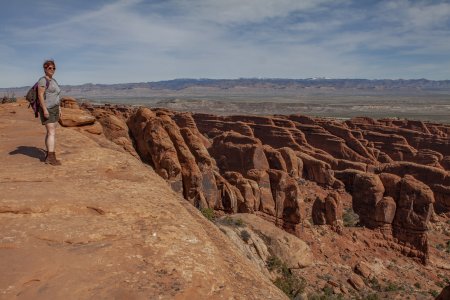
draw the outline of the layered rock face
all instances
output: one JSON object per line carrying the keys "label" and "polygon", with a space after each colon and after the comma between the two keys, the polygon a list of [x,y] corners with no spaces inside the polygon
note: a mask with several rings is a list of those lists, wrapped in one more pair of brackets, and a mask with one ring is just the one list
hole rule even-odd
{"label": "layered rock face", "polygon": [[[314,223],[331,225],[338,233],[342,230],[342,206],[341,195],[349,192],[353,199],[352,207],[359,216],[362,225],[380,232],[388,240],[401,246],[402,252],[426,262],[428,256],[427,235],[427,225],[434,209],[437,213],[450,214],[450,126],[431,123],[391,120],[374,120],[367,118],[357,118],[343,122],[297,115],[283,116],[217,116],[205,114],[180,113],[162,109],[141,108],[137,109],[108,106],[89,109],[113,141],[127,150],[132,145],[142,160],[154,167],[156,172],[171,184],[172,188],[198,208],[209,208],[227,213],[250,213],[255,214],[293,233],[298,233],[303,223],[311,217]],[[316,199],[310,216],[305,215],[304,195],[305,191],[304,182],[313,181],[329,196]],[[120,131],[121,140],[117,141],[115,131]],[[128,131],[122,125],[127,124]]]}

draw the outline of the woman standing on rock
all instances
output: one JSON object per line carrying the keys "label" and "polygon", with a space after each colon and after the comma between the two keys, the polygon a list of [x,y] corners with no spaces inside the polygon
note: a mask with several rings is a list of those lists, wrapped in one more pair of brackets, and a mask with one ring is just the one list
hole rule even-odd
{"label": "woman standing on rock", "polygon": [[46,60],[43,65],[45,76],[41,77],[38,82],[38,88],[37,92],[40,105],[39,111],[41,122],[46,127],[46,131],[45,143],[47,152],[45,159],[45,164],[56,165],[61,165],[60,161],[56,159],[55,150],[55,138],[57,123],[60,117],[60,94],[61,90],[56,80],[53,78],[56,68],[55,62],[52,60]]}

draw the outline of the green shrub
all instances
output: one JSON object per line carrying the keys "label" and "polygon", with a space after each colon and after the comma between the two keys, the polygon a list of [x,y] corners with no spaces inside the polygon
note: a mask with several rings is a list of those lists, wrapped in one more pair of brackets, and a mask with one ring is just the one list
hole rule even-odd
{"label": "green shrub", "polygon": [[421,287],[421,284],[418,282],[417,282],[413,285],[418,289],[422,288]]}
{"label": "green shrub", "polygon": [[213,221],[215,220],[214,209],[210,208],[203,208],[200,210],[201,212],[208,220]]}
{"label": "green shrub", "polygon": [[17,101],[16,96],[15,98],[14,93],[12,96],[8,95],[4,96],[0,99],[0,103],[4,104],[5,103],[13,103]]}
{"label": "green shrub", "polygon": [[308,295],[308,300],[344,300],[344,296],[341,294],[332,294],[332,290],[330,294],[330,287],[325,287],[322,291],[321,293],[316,293]]}
{"label": "green shrub", "polygon": [[283,263],[278,257],[274,256],[270,256],[266,262],[268,270],[271,271],[278,271],[282,269],[284,264]]}
{"label": "green shrub", "polygon": [[439,294],[439,292],[434,290],[429,290],[429,292],[432,296],[436,298]]}
{"label": "green shrub", "polygon": [[230,226],[243,227],[245,226],[245,224],[243,220],[239,218],[237,219],[235,219],[229,216],[226,216],[226,217],[220,220],[220,223],[224,225]]}
{"label": "green shrub", "polygon": [[240,235],[242,239],[243,240],[247,243],[251,236],[248,231],[244,230],[243,229],[240,233]]}
{"label": "green shrub", "polygon": [[378,294],[374,293],[372,294],[370,294],[364,297],[363,300],[379,300]]}
{"label": "green shrub", "polygon": [[443,251],[445,248],[446,247],[442,244],[438,244],[434,247],[437,247],[435,248],[441,251]]}
{"label": "green shrub", "polygon": [[377,291],[381,291],[381,286],[377,278],[375,277],[373,277],[368,280],[368,284],[372,289]]}
{"label": "green shrub", "polygon": [[395,283],[394,283],[390,281],[388,281],[388,285],[386,286],[384,290],[388,292],[391,291],[397,291],[403,289]]}
{"label": "green shrub", "polygon": [[243,220],[239,218],[237,220],[236,218],[234,223],[237,227],[241,227],[245,226],[245,224]]}
{"label": "green shrub", "polygon": [[279,258],[275,256],[270,256],[267,261],[267,267],[269,271],[276,272],[278,275],[274,282],[275,285],[287,295],[290,299],[294,299],[297,295],[303,291],[306,285],[305,279],[294,274],[290,270],[285,263],[282,262]]}
{"label": "green shrub", "polygon": [[345,227],[354,227],[358,225],[359,221],[359,216],[354,212],[352,208],[345,208],[343,214],[343,222]]}

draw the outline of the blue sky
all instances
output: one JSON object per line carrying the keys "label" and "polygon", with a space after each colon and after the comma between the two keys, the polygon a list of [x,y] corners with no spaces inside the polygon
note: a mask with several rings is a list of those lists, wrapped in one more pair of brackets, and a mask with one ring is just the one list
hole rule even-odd
{"label": "blue sky", "polygon": [[242,77],[297,78],[321,77],[336,78],[402,79],[425,78],[435,80],[450,79],[450,1],[413,1],[403,0],[381,1],[319,0],[103,0],[16,0],[3,3],[0,12],[0,87],[31,85],[42,72],[42,62],[47,58],[55,58],[57,65],[56,79],[62,84],[146,82],[179,78],[238,78]]}

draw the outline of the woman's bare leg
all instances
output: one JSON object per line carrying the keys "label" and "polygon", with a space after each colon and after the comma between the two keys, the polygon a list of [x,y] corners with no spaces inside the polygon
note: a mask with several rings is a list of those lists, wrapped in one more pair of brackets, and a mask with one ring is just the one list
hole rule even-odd
{"label": "woman's bare leg", "polygon": [[49,123],[45,125],[47,132],[45,140],[45,144],[47,149],[47,152],[55,152],[55,141],[56,127],[56,123]]}

